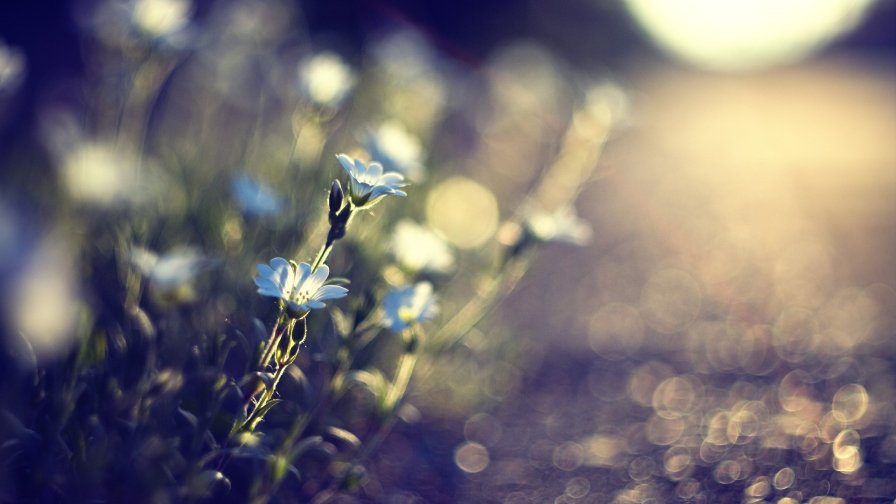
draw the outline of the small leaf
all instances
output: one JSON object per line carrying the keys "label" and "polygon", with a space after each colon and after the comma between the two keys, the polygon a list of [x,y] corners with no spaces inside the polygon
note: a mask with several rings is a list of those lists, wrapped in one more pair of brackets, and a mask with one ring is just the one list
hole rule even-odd
{"label": "small leaf", "polygon": [[345,429],[333,426],[327,426],[324,430],[325,434],[344,443],[355,450],[361,446],[361,440],[356,435]]}

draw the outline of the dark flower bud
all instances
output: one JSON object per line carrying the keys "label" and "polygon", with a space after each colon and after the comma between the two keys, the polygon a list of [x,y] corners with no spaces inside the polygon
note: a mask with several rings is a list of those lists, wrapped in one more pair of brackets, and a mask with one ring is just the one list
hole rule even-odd
{"label": "dark flower bud", "polygon": [[328,236],[328,243],[332,243],[335,241],[344,237],[348,223],[352,210],[352,206],[348,205],[337,212],[330,212],[329,216],[330,228]]}
{"label": "dark flower bud", "polygon": [[344,192],[338,179],[334,179],[331,185],[328,201],[330,214],[333,215],[339,212],[343,204],[344,198]]}

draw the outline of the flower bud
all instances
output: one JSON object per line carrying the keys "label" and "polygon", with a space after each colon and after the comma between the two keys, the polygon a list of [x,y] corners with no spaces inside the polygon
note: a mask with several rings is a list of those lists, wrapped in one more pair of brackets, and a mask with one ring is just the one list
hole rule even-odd
{"label": "flower bud", "polygon": [[338,179],[334,179],[331,185],[328,201],[330,214],[333,215],[337,214],[343,205],[344,197],[344,192]]}

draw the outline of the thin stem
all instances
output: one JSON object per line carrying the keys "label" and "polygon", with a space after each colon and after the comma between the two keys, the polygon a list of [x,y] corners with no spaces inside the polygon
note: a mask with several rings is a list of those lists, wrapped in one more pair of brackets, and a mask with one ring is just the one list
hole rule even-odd
{"label": "thin stem", "polygon": [[277,331],[284,318],[284,314],[281,308],[281,312],[278,316],[259,362],[259,370],[264,371],[274,352],[282,336],[282,333],[278,334]]}
{"label": "thin stem", "polygon": [[332,250],[333,246],[333,242],[328,240],[325,244],[321,249],[311,266],[311,270],[312,272],[316,271],[319,266],[324,263],[324,262],[329,255]]}

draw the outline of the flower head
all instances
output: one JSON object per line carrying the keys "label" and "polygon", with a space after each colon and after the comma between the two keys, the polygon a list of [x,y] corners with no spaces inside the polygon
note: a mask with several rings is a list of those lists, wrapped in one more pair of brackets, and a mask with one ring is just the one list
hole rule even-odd
{"label": "flower head", "polygon": [[564,206],[552,212],[530,208],[525,211],[524,225],[528,234],[537,240],[543,242],[549,242],[556,241],[572,243],[578,245],[584,245],[589,241],[593,233],[587,222],[579,218],[571,206]]}
{"label": "flower head", "polygon": [[371,162],[368,166],[359,160],[355,160],[344,154],[338,154],[337,159],[349,176],[349,192],[352,204],[356,208],[366,208],[372,206],[383,196],[390,195],[405,197],[406,193],[398,189],[405,185],[403,175],[395,172],[384,172],[381,163]]}
{"label": "flower head", "polygon": [[257,217],[268,217],[279,213],[284,205],[283,199],[270,188],[246,174],[242,174],[233,179],[231,185],[231,190],[237,202],[244,214]]}
{"label": "flower head", "polygon": [[198,251],[192,248],[181,248],[172,250],[160,256],[149,250],[134,246],[130,252],[130,261],[141,274],[147,278],[153,299],[165,305],[180,302],[193,301],[196,297],[192,281],[197,274],[215,265],[219,261],[204,256]]}
{"label": "flower head", "polygon": [[392,251],[399,264],[408,270],[418,272],[449,273],[454,267],[454,256],[450,248],[442,238],[435,231],[428,227],[420,225],[408,219],[403,219],[397,223],[392,239]]}
{"label": "flower head", "polygon": [[281,299],[285,302],[290,315],[297,318],[305,315],[312,309],[318,309],[326,307],[324,301],[343,298],[349,290],[340,286],[326,284],[330,269],[324,264],[320,265],[313,273],[308,263],[296,263],[277,256],[270,261],[270,265],[262,264],[257,264],[257,270],[259,274],[255,279],[259,294]]}
{"label": "flower head", "polygon": [[184,248],[173,250],[161,256],[149,250],[139,247],[133,247],[130,254],[131,263],[157,288],[163,291],[171,291],[191,281],[198,273],[215,264],[214,260],[205,257],[195,249],[189,248]]}
{"label": "flower head", "polygon": [[309,100],[323,107],[337,107],[354,86],[356,78],[352,69],[336,54],[332,52],[322,52],[304,61],[298,70],[301,90]]}
{"label": "flower head", "polygon": [[383,301],[383,317],[381,321],[381,325],[397,333],[415,324],[430,320],[439,312],[432,286],[429,282],[421,282],[412,286],[408,286],[392,289],[385,297]]}
{"label": "flower head", "polygon": [[365,138],[365,145],[372,158],[380,160],[386,169],[399,172],[414,182],[420,182],[424,177],[424,169],[421,159],[423,155],[423,149],[419,139],[411,134],[399,123],[395,121],[387,121],[380,124],[378,128],[369,132]]}

